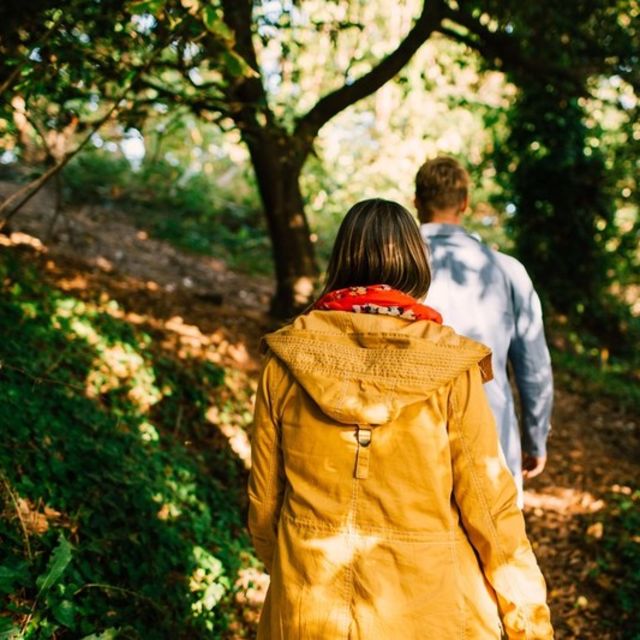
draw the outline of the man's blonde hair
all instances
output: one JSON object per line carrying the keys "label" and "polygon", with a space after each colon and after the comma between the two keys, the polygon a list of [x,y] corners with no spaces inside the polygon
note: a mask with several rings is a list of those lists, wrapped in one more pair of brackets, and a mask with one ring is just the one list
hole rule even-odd
{"label": "man's blonde hair", "polygon": [[444,156],[439,156],[424,163],[417,172],[415,183],[415,189],[416,203],[421,221],[426,222],[432,217],[434,212],[461,205],[468,196],[470,180],[467,172],[461,164],[453,158]]}

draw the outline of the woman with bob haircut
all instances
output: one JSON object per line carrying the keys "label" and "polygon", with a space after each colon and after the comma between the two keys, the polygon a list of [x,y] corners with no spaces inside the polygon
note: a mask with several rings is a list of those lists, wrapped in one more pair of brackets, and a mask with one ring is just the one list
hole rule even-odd
{"label": "woman with bob haircut", "polygon": [[423,640],[548,639],[553,637],[544,581],[526,536],[523,517],[516,504],[516,487],[499,447],[495,424],[481,385],[492,377],[490,350],[445,328],[438,312],[417,302],[429,289],[430,271],[418,227],[407,210],[393,202],[373,198],[354,204],[341,224],[329,263],[325,289],[311,310],[265,339],[268,351],[257,391],[249,489],[249,526],[256,551],[272,577],[258,629],[258,639],[307,640]]}

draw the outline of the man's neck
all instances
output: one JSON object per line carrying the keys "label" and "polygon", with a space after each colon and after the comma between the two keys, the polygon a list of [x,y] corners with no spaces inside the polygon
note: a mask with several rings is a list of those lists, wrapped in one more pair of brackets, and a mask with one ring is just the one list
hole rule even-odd
{"label": "man's neck", "polygon": [[447,224],[460,225],[462,221],[462,217],[461,212],[457,209],[452,209],[448,210],[442,210],[433,212],[429,221],[429,222],[439,224]]}

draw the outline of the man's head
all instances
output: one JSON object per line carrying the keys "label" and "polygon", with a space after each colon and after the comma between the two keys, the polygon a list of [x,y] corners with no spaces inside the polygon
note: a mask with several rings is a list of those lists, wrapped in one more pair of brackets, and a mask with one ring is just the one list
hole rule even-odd
{"label": "man's head", "polygon": [[469,175],[459,162],[452,158],[443,156],[439,156],[424,163],[417,172],[415,183],[415,203],[420,221],[424,223],[429,222],[443,222],[458,223],[460,219],[460,214],[468,207]]}

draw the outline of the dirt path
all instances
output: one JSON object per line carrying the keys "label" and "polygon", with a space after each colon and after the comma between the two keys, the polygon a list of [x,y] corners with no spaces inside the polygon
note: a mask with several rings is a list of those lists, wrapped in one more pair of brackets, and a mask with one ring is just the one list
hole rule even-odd
{"label": "dirt path", "polygon": [[638,464],[640,449],[638,445],[639,417],[616,408],[612,402],[569,393],[560,388],[556,393],[552,435],[549,442],[549,460],[546,472],[529,483],[525,496],[525,510],[531,539],[548,583],[555,628],[559,639],[600,640],[632,639],[620,625],[619,614],[610,604],[610,595],[617,587],[615,577],[610,573],[594,577],[609,521],[602,516],[615,494],[629,494],[631,488],[638,488]]}
{"label": "dirt path", "polygon": [[[629,487],[637,488],[638,473],[640,417],[617,409],[610,401],[577,395],[561,388],[557,389],[548,467],[542,476],[528,483],[525,501],[529,533],[549,584],[550,602],[559,640],[612,640],[625,638],[620,625],[612,629],[608,620],[616,620],[617,612],[611,608],[608,595],[616,586],[614,577],[591,579],[603,537],[602,525],[596,524],[613,493],[627,492]],[[150,239],[145,232],[135,229],[121,213],[100,209],[81,209],[67,214],[67,220],[51,238],[43,258],[50,277],[59,287],[76,293],[101,291],[116,299],[128,314],[151,315],[158,321],[197,327],[201,333],[214,336],[227,347],[221,350],[223,363],[254,375],[259,364],[259,337],[271,326],[266,309],[273,285],[266,279],[232,273],[217,259],[185,255],[163,242]],[[43,197],[12,224],[12,243],[37,245],[48,229],[47,197]],[[247,589],[238,597],[248,626],[238,631],[238,637],[250,637],[264,589],[251,586],[247,578]],[[265,580],[252,576],[263,586]]]}

